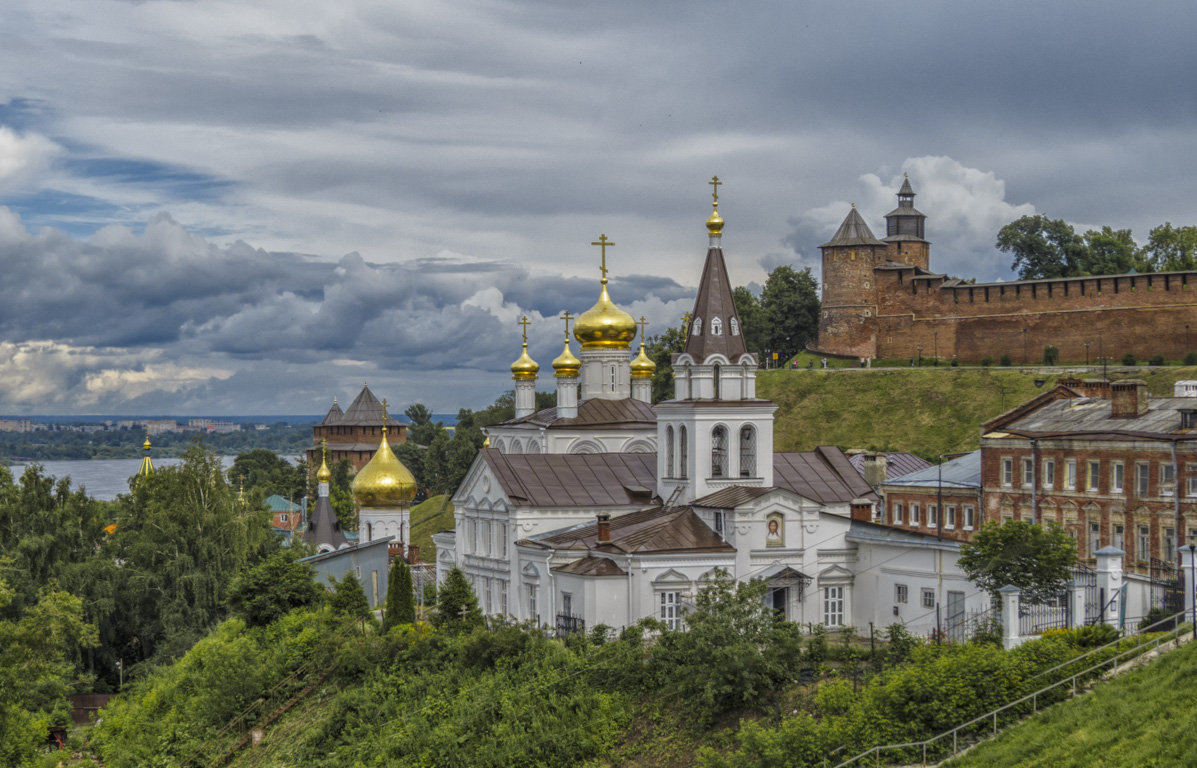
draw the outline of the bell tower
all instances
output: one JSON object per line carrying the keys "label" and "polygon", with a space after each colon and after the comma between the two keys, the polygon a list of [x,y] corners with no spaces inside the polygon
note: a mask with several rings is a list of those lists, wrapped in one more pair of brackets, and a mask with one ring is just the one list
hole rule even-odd
{"label": "bell tower", "polygon": [[898,193],[898,207],[885,215],[887,226],[884,241],[887,245],[886,257],[892,261],[917,267],[929,271],[929,243],[925,238],[925,222],[926,216],[913,207],[915,194],[907,176]]}

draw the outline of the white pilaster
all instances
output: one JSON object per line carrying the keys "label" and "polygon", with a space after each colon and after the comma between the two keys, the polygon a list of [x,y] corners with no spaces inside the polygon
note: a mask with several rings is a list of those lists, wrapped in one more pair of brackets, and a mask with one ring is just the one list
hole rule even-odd
{"label": "white pilaster", "polygon": [[576,418],[578,411],[578,379],[575,375],[567,377],[557,377],[557,418]]}
{"label": "white pilaster", "polygon": [[514,414],[515,418],[522,418],[535,412],[535,396],[536,378],[517,378],[515,382],[515,397]]}
{"label": "white pilaster", "polygon": [[1096,570],[1099,595],[1105,601],[1101,608],[1101,622],[1120,628],[1120,598],[1123,581],[1123,559],[1126,554],[1124,550],[1111,546],[1106,546],[1096,551]]}
{"label": "white pilaster", "polygon": [[579,357],[583,362],[581,373],[581,398],[585,400],[593,398],[608,399],[623,399],[631,396],[630,375],[630,354],[628,348],[616,348],[582,349],[579,353]]}
{"label": "white pilaster", "polygon": [[1017,587],[1012,585],[1008,585],[998,589],[1002,607],[1001,611],[1003,646],[1007,651],[1021,644],[1019,611],[1021,590]]}
{"label": "white pilaster", "polygon": [[1194,622],[1194,577],[1193,570],[1195,566],[1194,557],[1194,545],[1187,545],[1179,548],[1181,566],[1180,575],[1184,583],[1184,609],[1186,613],[1185,621]]}

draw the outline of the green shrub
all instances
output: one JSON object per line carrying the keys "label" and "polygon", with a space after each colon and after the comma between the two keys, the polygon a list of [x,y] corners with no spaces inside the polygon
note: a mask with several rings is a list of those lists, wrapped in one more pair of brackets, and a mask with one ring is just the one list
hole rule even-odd
{"label": "green shrub", "polygon": [[1046,365],[1056,365],[1059,361],[1059,351],[1057,347],[1052,345],[1044,346],[1043,355],[1043,363]]}
{"label": "green shrub", "polygon": [[1166,361],[1164,355],[1160,354],[1156,354],[1150,358],[1149,363],[1152,366],[1161,366],[1165,365]]}
{"label": "green shrub", "polygon": [[1121,361],[1122,366],[1134,366],[1137,364],[1137,360],[1134,354],[1129,351],[1122,356]]}
{"label": "green shrub", "polygon": [[1197,365],[1197,352],[1190,351],[1185,354],[1183,359],[1184,365],[1189,366],[1193,366]]}
{"label": "green shrub", "polygon": [[1073,646],[1079,648],[1096,648],[1111,642],[1119,637],[1119,630],[1107,624],[1093,624],[1076,628],[1070,632],[1071,636],[1067,641]]}
{"label": "green shrub", "polygon": [[1011,367],[1012,363],[1011,357],[1007,354],[1003,354],[1000,358],[1000,365],[1004,367]]}
{"label": "green shrub", "polygon": [[957,367],[959,366],[959,362],[957,358],[953,357],[953,358],[951,362],[951,367]]}
{"label": "green shrub", "polygon": [[[1138,626],[1140,632],[1144,631],[1153,625],[1173,615],[1174,613],[1163,608],[1152,608],[1140,622]],[[1169,630],[1173,628],[1170,623],[1154,627],[1152,631],[1158,631]]]}
{"label": "green shrub", "polygon": [[984,367],[989,367],[993,365],[994,359],[990,356],[985,356],[980,360],[980,365]]}

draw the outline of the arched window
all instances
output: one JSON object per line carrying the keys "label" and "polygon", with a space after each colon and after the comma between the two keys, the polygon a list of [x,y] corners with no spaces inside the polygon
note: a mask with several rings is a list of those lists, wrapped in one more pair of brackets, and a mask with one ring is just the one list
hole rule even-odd
{"label": "arched window", "polygon": [[711,477],[725,477],[727,473],[727,451],[728,435],[726,426],[718,425],[711,432]]}
{"label": "arched window", "polygon": [[687,431],[685,425],[680,425],[678,432],[678,456],[679,460],[678,473],[678,477],[682,479],[686,479],[688,475],[688,454]]}
{"label": "arched window", "polygon": [[740,477],[756,477],[756,434],[753,425],[744,425],[740,431],[739,449],[740,463]]}
{"label": "arched window", "polygon": [[539,443],[535,438],[531,438],[528,443],[526,453],[533,454],[540,454],[540,447]]}
{"label": "arched window", "polygon": [[665,438],[665,459],[664,476],[671,479],[674,475],[674,431],[672,425],[666,427]]}
{"label": "arched window", "polygon": [[713,395],[715,399],[720,399],[721,385],[721,366],[717,364],[713,367]]}
{"label": "arched window", "polygon": [[722,322],[720,318],[716,316],[711,319],[710,333],[714,336],[720,336],[722,333]]}
{"label": "arched window", "polygon": [[700,317],[695,317],[692,328],[692,335],[697,336],[701,334],[702,325],[702,321]]}
{"label": "arched window", "polygon": [[732,336],[739,336],[740,333],[738,319],[734,316],[729,319],[730,332]]}

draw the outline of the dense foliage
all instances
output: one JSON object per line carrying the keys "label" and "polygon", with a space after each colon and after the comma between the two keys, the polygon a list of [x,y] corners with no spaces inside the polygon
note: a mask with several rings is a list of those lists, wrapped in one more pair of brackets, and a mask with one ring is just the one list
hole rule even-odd
{"label": "dense foliage", "polygon": [[[25,457],[36,461],[135,458],[143,456],[142,445],[145,433],[135,430],[122,429],[91,432],[48,430],[24,433],[0,432],[0,457]],[[220,455],[232,455],[261,448],[284,454],[301,454],[311,443],[311,425],[292,425],[280,422],[261,430],[251,428],[229,433],[204,433],[202,440],[209,449]],[[196,431],[156,434],[153,439],[153,456],[181,456],[197,439]]]}
{"label": "dense foliage", "polygon": [[241,618],[249,626],[263,626],[271,623],[295,608],[300,608],[319,604],[325,593],[314,581],[315,573],[313,566],[299,561],[298,554],[293,550],[285,550],[273,554],[260,564],[244,570],[234,578],[228,589],[228,605],[232,614]]}
{"label": "dense foliage", "polygon": [[1125,274],[1132,271],[1147,272],[1197,269],[1197,226],[1174,227],[1168,222],[1151,230],[1147,243],[1140,247],[1135,242],[1129,229],[1116,230],[1106,226],[1079,234],[1064,220],[1053,220],[1043,215],[1028,215],[1006,225],[999,231],[996,248],[1014,255],[1012,267],[1021,279],[1032,279],[1095,275]]}
{"label": "dense foliage", "polygon": [[391,565],[388,580],[388,586],[384,618],[384,628],[389,629],[396,626],[414,623],[416,616],[416,610],[414,589],[411,569],[403,559],[397,557]]}
{"label": "dense foliage", "polygon": [[1057,594],[1071,577],[1071,567],[1077,563],[1076,541],[1054,523],[1043,526],[1019,519],[1003,523],[989,522],[976,532],[972,541],[962,544],[959,564],[971,581],[991,595],[996,604],[999,589],[1009,584],[1022,590],[1021,600],[1028,603],[1041,603]]}

